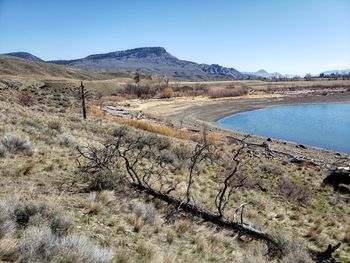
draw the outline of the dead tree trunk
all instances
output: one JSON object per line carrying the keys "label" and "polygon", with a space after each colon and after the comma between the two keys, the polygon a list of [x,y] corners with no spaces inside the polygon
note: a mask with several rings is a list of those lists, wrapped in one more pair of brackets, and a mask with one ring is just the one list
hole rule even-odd
{"label": "dead tree trunk", "polygon": [[86,114],[86,110],[85,97],[86,93],[85,88],[82,81],[81,82],[81,87],[80,85],[81,91],[81,95],[82,105],[83,115],[84,121],[87,117]]}
{"label": "dead tree trunk", "polygon": [[268,247],[268,254],[272,257],[281,257],[282,251],[279,247],[278,243],[268,234],[253,228],[247,225],[245,225],[226,219],[219,215],[206,210],[187,202],[185,202],[170,195],[136,183],[131,184],[134,189],[138,191],[152,196],[167,203],[175,208],[175,209],[183,211],[199,218],[203,220],[214,224],[217,226],[237,232],[242,236],[246,235],[247,236],[255,240],[259,240],[265,242]]}
{"label": "dead tree trunk", "polygon": [[341,243],[339,241],[339,243],[335,245],[329,244],[326,250],[322,251],[319,251],[309,250],[309,252],[312,258],[315,262],[322,263],[336,263],[337,261],[333,258],[332,254],[340,247]]}

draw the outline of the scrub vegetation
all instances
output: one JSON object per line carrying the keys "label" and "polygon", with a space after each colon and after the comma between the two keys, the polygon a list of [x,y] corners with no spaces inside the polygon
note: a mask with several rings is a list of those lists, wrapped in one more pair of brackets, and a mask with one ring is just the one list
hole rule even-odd
{"label": "scrub vegetation", "polygon": [[[323,186],[322,182],[328,172],[327,167],[310,162],[291,162],[289,156],[255,144],[250,137],[234,138],[215,133],[203,126],[199,132],[180,129],[169,125],[109,116],[101,112],[96,102],[99,94],[92,89],[92,98],[87,102],[88,117],[86,121],[82,120],[80,103],[70,91],[71,84],[46,83],[45,87],[40,85],[22,86],[18,89],[4,88],[0,89],[0,175],[1,179],[0,206],[0,261],[7,262],[227,262],[321,262],[329,245],[334,249],[333,257],[339,262],[349,262],[350,246],[349,239],[349,195],[334,192],[332,188]],[[172,90],[159,89],[159,96],[173,97],[181,92],[172,84]],[[32,103],[23,103],[22,92],[34,99]],[[212,97],[222,97],[226,91],[224,87],[223,93],[219,92]]]}

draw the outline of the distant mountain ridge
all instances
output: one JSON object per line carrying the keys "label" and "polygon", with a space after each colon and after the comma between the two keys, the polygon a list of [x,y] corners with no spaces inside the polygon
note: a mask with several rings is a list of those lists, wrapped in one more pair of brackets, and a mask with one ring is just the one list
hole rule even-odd
{"label": "distant mountain ridge", "polygon": [[326,71],[321,73],[322,75],[322,73],[327,76],[332,74],[339,75],[346,75],[350,74],[350,69],[346,69],[342,70],[334,70]]}
{"label": "distant mountain ridge", "polygon": [[279,78],[283,77],[283,75],[277,72],[270,73],[263,69],[262,69],[255,72],[242,72],[243,74],[254,77],[266,78],[268,79],[275,78]]}
{"label": "distant mountain ridge", "polygon": [[90,55],[84,58],[71,60],[60,60],[48,61],[51,63],[72,66],[88,70],[94,70],[100,72],[106,72],[110,73],[119,72],[127,72],[127,73],[139,71],[143,73],[150,74],[164,75],[170,78],[185,80],[219,80],[242,79],[246,77],[234,68],[228,68],[215,64],[210,65],[206,64],[199,64],[191,61],[181,60],[170,54],[162,47],[145,47],[143,48],[138,48],[101,54]]}
{"label": "distant mountain ridge", "polygon": [[[263,69],[253,72],[240,72],[234,68],[223,67],[217,64],[201,64],[189,61],[179,59],[169,53],[162,47],[143,47],[138,48],[99,54],[93,54],[84,58],[68,60],[61,60],[45,61],[27,52],[15,52],[3,54],[9,56],[16,57],[36,62],[44,62],[48,63],[68,66],[103,73],[121,73],[134,74],[137,70],[141,73],[153,75],[161,75],[172,79],[197,81],[218,80],[231,80],[253,78],[264,78],[269,79],[285,77],[277,72],[270,73]],[[337,74],[339,75],[350,74],[350,69],[344,70],[335,70],[322,72],[326,75]]]}
{"label": "distant mountain ridge", "polygon": [[16,57],[32,61],[40,62],[44,62],[45,61],[27,52],[10,52],[12,53],[2,54],[4,55]]}

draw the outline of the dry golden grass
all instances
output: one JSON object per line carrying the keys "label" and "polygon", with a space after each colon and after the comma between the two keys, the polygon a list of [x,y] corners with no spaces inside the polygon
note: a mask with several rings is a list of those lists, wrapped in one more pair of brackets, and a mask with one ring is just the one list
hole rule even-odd
{"label": "dry golden grass", "polygon": [[98,199],[102,204],[107,205],[111,205],[115,200],[115,195],[114,191],[103,190],[105,191],[101,191],[98,195]]}
{"label": "dry golden grass", "polygon": [[90,204],[89,202],[88,208],[87,206],[88,214],[95,215],[99,214],[102,210],[103,209],[101,204],[98,202],[91,202]]}
{"label": "dry golden grass", "polygon": [[142,218],[134,214],[132,215],[131,215],[130,219],[130,223],[133,227],[133,231],[136,232],[140,232],[144,225],[144,222]]}
{"label": "dry golden grass", "polygon": [[182,139],[187,139],[189,136],[189,132],[179,130],[163,125],[152,123],[149,121],[137,120],[118,117],[112,116],[108,116],[101,110],[97,107],[96,106],[92,106],[92,111],[96,117],[109,119],[110,120],[117,123],[134,127],[138,129],[158,134]]}
{"label": "dry golden grass", "polygon": [[[0,158],[0,170],[1,186],[0,199],[6,199],[19,192],[24,199],[39,201],[45,203],[51,203],[71,217],[74,223],[73,229],[81,234],[92,237],[97,243],[106,244],[118,251],[112,262],[245,262],[244,257],[253,249],[250,245],[236,242],[232,237],[232,233],[217,231],[209,225],[201,225],[195,220],[176,217],[167,221],[168,208],[158,202],[155,209],[156,219],[154,224],[145,223],[141,217],[136,215],[130,200],[136,198],[142,204],[147,203],[143,196],[130,190],[122,192],[101,192],[89,201],[89,194],[81,192],[82,186],[72,183],[75,178],[76,165],[75,158],[77,154],[74,147],[66,147],[60,143],[60,134],[74,139],[76,145],[100,145],[114,128],[124,124],[176,138],[175,142],[187,146],[193,146],[193,142],[187,139],[181,140],[177,130],[166,126],[154,128],[152,124],[143,123],[139,126],[138,121],[128,123],[100,115],[98,111],[91,114],[86,122],[81,121],[80,108],[75,106],[63,113],[61,106],[41,104],[28,108],[17,104],[11,98],[11,93],[2,93],[0,97],[0,109],[5,109],[4,113],[0,112],[0,138],[6,135],[15,133],[27,138],[35,145],[36,151],[30,156],[23,153],[12,153]],[[296,236],[303,239],[307,246],[325,248],[329,243],[344,242],[338,253],[338,258],[344,262],[350,251],[348,232],[347,222],[350,211],[342,197],[336,194],[330,189],[319,189],[323,175],[312,167],[306,167],[301,170],[292,165],[281,165],[282,159],[271,159],[260,156],[261,160],[254,160],[241,172],[252,178],[262,176],[269,192],[263,192],[248,188],[238,190],[233,195],[227,210],[228,215],[233,219],[234,210],[238,205],[249,200],[253,197],[258,201],[258,205],[248,207],[246,213],[246,221],[259,226],[269,232],[273,229],[282,229],[285,236]],[[274,191],[277,181],[273,175],[266,176],[266,172],[257,170],[258,165],[271,162],[297,181],[309,186],[311,197],[308,207],[303,207],[284,200]],[[213,199],[218,189],[217,184],[222,178],[220,173],[214,173],[209,163],[200,167],[204,173],[197,177],[193,194],[198,202],[213,210]],[[16,243],[2,238],[0,242],[0,253],[17,254]],[[186,180],[187,169],[183,168],[169,175],[169,179],[180,181]],[[60,131],[50,128],[52,120],[60,120]],[[220,134],[209,134],[207,138],[214,142],[221,141]],[[175,194],[183,198],[184,185],[180,184]],[[226,155],[232,146],[224,144],[221,154]],[[334,217],[337,217],[337,224],[330,224]],[[320,228],[314,227],[321,222],[325,222]],[[310,237],[302,238],[310,230]],[[185,133],[184,138],[190,138],[191,134]],[[312,182],[308,181],[312,173]]]}

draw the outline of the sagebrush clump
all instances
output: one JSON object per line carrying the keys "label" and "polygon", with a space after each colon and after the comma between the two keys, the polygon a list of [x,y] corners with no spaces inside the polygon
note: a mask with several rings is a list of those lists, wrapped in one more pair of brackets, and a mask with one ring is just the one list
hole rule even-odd
{"label": "sagebrush clump", "polygon": [[153,204],[151,203],[144,203],[136,202],[133,206],[133,208],[132,208],[137,217],[140,218],[147,224],[153,225],[155,223],[156,215],[156,210]]}
{"label": "sagebrush clump", "polygon": [[0,144],[0,157],[4,157],[6,153],[6,149],[4,145]]}
{"label": "sagebrush clump", "polygon": [[14,153],[23,152],[28,154],[32,154],[35,150],[35,146],[27,139],[23,138],[18,135],[5,135],[0,141],[0,155],[4,156],[7,152]]}
{"label": "sagebrush clump", "polygon": [[21,243],[21,262],[66,262],[89,263],[103,263],[108,262],[114,257],[114,252],[108,248],[96,245],[84,236],[70,235],[63,237],[59,237],[54,234],[49,227],[45,226],[37,227],[36,225],[25,230],[23,236]]}
{"label": "sagebrush clump", "polygon": [[109,248],[95,244],[86,237],[73,234],[70,233],[72,223],[68,217],[58,212],[47,205],[34,203],[20,202],[18,196],[6,201],[0,201],[0,261],[4,260],[17,261],[25,263],[34,262],[58,262],[97,263],[106,263],[111,261],[114,256],[114,252]]}

